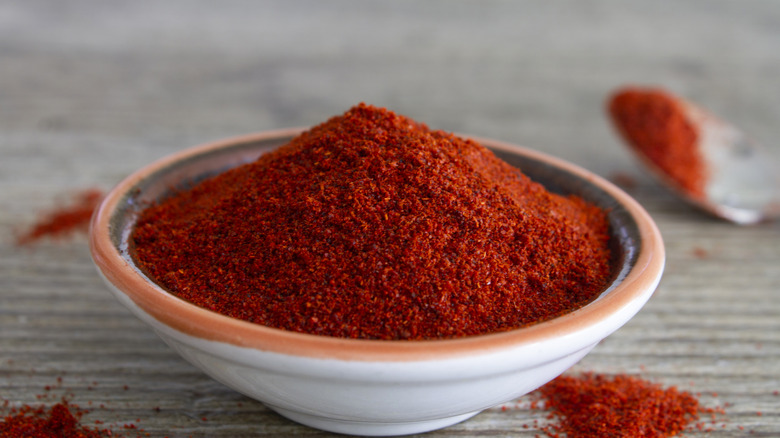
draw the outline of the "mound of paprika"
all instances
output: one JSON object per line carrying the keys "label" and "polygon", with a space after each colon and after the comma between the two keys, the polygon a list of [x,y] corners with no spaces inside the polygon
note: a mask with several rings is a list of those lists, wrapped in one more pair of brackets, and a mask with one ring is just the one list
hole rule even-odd
{"label": "mound of paprika", "polygon": [[603,289],[611,272],[608,227],[605,211],[577,197],[553,194],[475,142],[436,130],[385,109],[362,104],[297,136],[290,143],[255,160],[176,193],[143,210],[132,234],[136,261],[158,283],[177,296],[215,312],[275,328],[334,337],[403,340],[451,338],[514,329],[565,314],[593,300]]}

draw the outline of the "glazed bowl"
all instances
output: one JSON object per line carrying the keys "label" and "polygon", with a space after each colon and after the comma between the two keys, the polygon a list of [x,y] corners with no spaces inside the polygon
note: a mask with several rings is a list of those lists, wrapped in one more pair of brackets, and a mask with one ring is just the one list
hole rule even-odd
{"label": "glazed bowl", "polygon": [[554,378],[585,356],[597,343],[629,321],[651,296],[661,278],[664,264],[664,249],[660,233],[647,213],[636,201],[607,181],[575,165],[535,151],[492,140],[475,139],[551,191],[578,195],[608,210],[613,261],[612,281],[596,300],[568,314],[524,328],[497,333],[453,339],[409,341],[343,339],[281,330],[234,319],[199,307],[170,294],[142,272],[133,259],[128,241],[139,211],[175,188],[182,188],[246,162],[289,141],[300,128],[243,136],[192,148],[160,160],[130,175],[109,193],[93,217],[90,234],[91,249],[95,265],[116,297],[185,359],[221,383],[263,403],[280,414],[302,424],[329,431],[359,435],[397,435],[424,432],[457,423],[491,407],[524,395]]}

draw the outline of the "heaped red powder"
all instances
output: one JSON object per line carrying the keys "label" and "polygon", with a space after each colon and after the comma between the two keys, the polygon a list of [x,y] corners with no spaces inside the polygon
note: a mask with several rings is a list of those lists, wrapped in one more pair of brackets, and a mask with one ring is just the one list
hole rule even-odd
{"label": "heaped red powder", "polygon": [[475,142],[436,130],[387,110],[361,104],[304,133],[276,151],[265,154],[256,161],[217,176],[143,211],[132,236],[138,263],[159,283],[180,297],[198,305],[229,316],[276,328],[336,337],[382,339],[429,339],[459,337],[512,329],[559,316],[592,301],[603,289],[610,274],[607,213],[577,197],[553,194]]}

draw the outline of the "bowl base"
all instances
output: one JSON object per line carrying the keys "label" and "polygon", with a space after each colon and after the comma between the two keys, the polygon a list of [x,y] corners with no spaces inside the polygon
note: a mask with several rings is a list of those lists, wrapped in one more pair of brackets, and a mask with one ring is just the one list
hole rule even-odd
{"label": "bowl base", "polygon": [[422,421],[404,422],[395,422],[391,423],[381,422],[353,421],[328,418],[266,405],[271,409],[283,416],[298,423],[321,430],[343,434],[363,436],[390,436],[407,435],[427,432],[447,427],[473,417],[481,411],[477,411],[459,415]]}

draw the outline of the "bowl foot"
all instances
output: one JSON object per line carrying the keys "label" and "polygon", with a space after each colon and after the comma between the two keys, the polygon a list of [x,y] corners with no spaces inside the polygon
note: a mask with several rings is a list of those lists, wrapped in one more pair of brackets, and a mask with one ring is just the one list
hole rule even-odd
{"label": "bowl foot", "polygon": [[406,435],[426,432],[450,426],[470,418],[481,411],[477,411],[450,417],[410,422],[376,422],[354,421],[328,418],[289,410],[271,406],[267,406],[272,410],[289,419],[307,426],[331,432],[362,436],[389,436]]}

